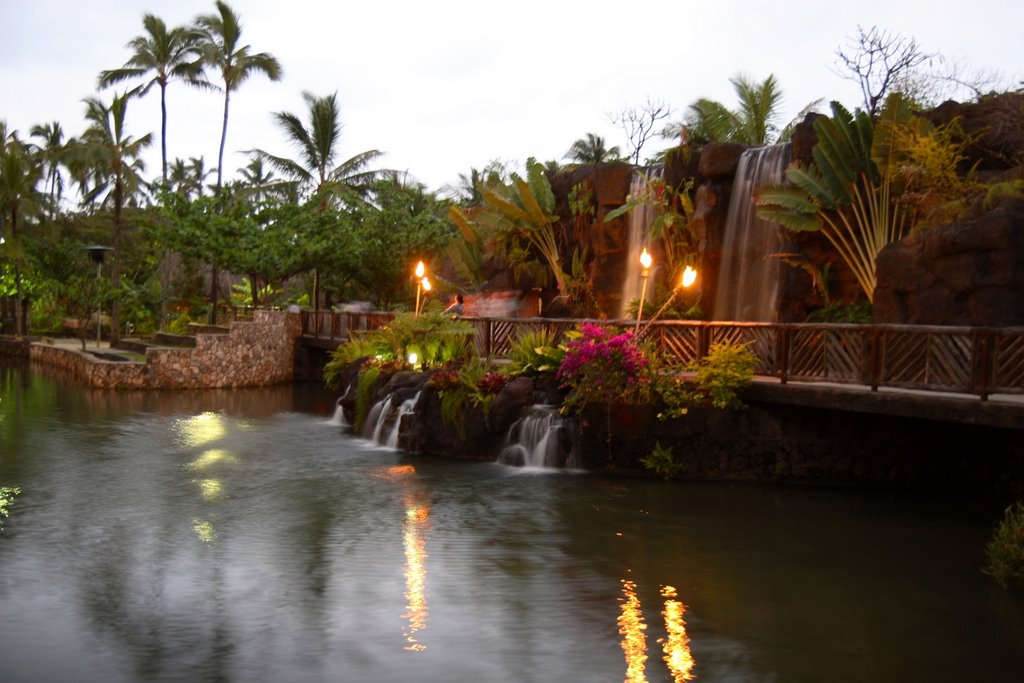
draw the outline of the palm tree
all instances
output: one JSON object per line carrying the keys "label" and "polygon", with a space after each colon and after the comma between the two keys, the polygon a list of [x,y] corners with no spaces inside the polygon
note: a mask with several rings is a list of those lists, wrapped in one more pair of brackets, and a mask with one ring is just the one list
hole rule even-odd
{"label": "palm tree", "polygon": [[[321,197],[321,210],[326,210],[331,202],[346,188],[364,195],[372,182],[382,175],[382,170],[368,171],[365,166],[382,155],[378,150],[367,150],[335,166],[335,161],[342,128],[336,93],[322,98],[305,91],[302,95],[308,110],[309,128],[298,117],[290,112],[279,112],[274,114],[275,119],[299,154],[296,159],[280,157],[259,149],[250,150],[253,157],[266,162],[293,181],[298,189],[305,189]],[[319,275],[314,272],[314,307],[318,309],[319,287]]]}
{"label": "palm tree", "polygon": [[161,116],[162,179],[167,182],[167,117],[166,90],[169,83],[177,77],[194,85],[200,85],[199,73],[192,65],[193,49],[198,37],[195,32],[184,26],[179,26],[168,29],[163,20],[147,12],[142,19],[146,34],[134,38],[125,46],[134,52],[124,66],[118,69],[101,71],[98,81],[99,87],[104,88],[130,79],[143,78],[152,74],[152,78],[134,91],[133,95],[144,96],[155,85],[160,86]]}
{"label": "palm tree", "polygon": [[224,99],[222,132],[219,150],[217,172],[217,190],[223,186],[222,174],[231,92],[236,90],[253,75],[261,72],[273,81],[281,79],[281,68],[276,58],[267,52],[252,53],[249,45],[240,45],[242,27],[238,16],[223,0],[216,0],[217,14],[198,16],[195,21],[198,31],[195,53],[200,57],[194,64],[194,70],[206,66],[218,71],[223,81]]}
{"label": "palm tree", "polygon": [[119,336],[120,245],[122,222],[122,210],[126,202],[146,185],[140,176],[144,169],[141,153],[152,141],[152,134],[147,134],[137,139],[126,134],[125,125],[127,106],[130,95],[127,93],[113,98],[109,107],[95,97],[86,98],[86,119],[89,125],[72,154],[73,166],[77,171],[84,202],[113,206],[113,262],[111,278],[115,292],[112,308],[111,344],[117,343]]}
{"label": "palm tree", "polygon": [[619,161],[623,158],[619,147],[615,146],[606,149],[604,138],[592,133],[587,133],[585,137],[575,141],[563,158],[573,163],[584,164],[597,164],[605,162]]}
{"label": "palm tree", "polygon": [[16,298],[17,296],[16,334],[23,335],[27,333],[26,309],[21,287],[19,227],[23,226],[26,218],[40,214],[44,198],[36,187],[43,175],[43,166],[26,144],[22,143],[12,131],[8,134],[5,121],[0,121],[0,238],[5,228],[9,227],[10,244],[6,247],[13,252]]}
{"label": "palm tree", "polygon": [[[717,101],[702,98],[690,105],[685,123],[669,127],[664,131],[667,136],[677,135],[683,128],[687,129],[690,137],[698,142],[721,141],[757,146],[769,144],[786,138],[792,124],[781,129],[778,124],[779,109],[782,103],[782,92],[774,75],[770,74],[763,82],[758,83],[740,74],[731,80],[740,104],[734,111]],[[818,105],[821,100],[816,100],[805,107],[797,118],[802,119],[804,115]]]}
{"label": "palm tree", "polygon": [[273,114],[279,127],[284,131],[288,140],[298,150],[298,158],[292,159],[274,155],[260,149],[251,150],[254,160],[265,162],[293,181],[299,190],[305,190],[314,194],[323,193],[336,195],[344,189],[354,190],[360,194],[365,194],[370,184],[381,176],[382,170],[366,170],[367,165],[382,155],[381,151],[373,150],[362,152],[335,166],[335,161],[341,133],[340,113],[336,93],[323,97],[317,97],[307,91],[302,94],[308,110],[309,128],[297,116],[288,112],[280,112]]}
{"label": "palm tree", "polygon": [[64,165],[67,147],[61,125],[57,120],[49,123],[34,125],[30,131],[30,136],[41,139],[41,144],[35,145],[37,153],[45,166],[46,185],[48,189],[51,218],[55,215],[62,197],[64,186],[64,180],[60,168]]}

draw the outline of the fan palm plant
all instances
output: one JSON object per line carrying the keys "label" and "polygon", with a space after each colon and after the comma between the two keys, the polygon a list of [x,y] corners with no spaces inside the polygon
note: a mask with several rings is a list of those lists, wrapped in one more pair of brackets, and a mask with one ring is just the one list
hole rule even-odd
{"label": "fan palm plant", "polygon": [[27,334],[27,323],[21,302],[23,298],[21,272],[22,254],[20,239],[20,228],[24,226],[26,218],[40,215],[46,198],[36,189],[43,174],[43,167],[38,158],[31,154],[31,150],[12,133],[8,134],[5,125],[0,125],[0,237],[7,231],[8,238],[4,247],[14,264],[15,293],[18,301],[16,320],[16,334],[21,335]]}
{"label": "fan palm plant", "polygon": [[563,158],[578,164],[596,164],[622,160],[621,150],[617,145],[606,149],[604,140],[601,136],[588,132],[584,137],[575,141]]}

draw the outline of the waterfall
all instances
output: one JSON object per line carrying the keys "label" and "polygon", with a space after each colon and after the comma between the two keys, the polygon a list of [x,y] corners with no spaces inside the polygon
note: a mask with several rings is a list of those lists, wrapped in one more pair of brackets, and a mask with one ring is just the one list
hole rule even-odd
{"label": "waterfall", "polygon": [[342,398],[339,398],[336,403],[336,407],[333,416],[329,422],[330,425],[343,427],[348,426],[348,424],[345,418],[342,403]]}
{"label": "waterfall", "polygon": [[380,444],[380,438],[386,418],[391,408],[392,398],[390,394],[387,397],[375,403],[371,408],[367,416],[362,432],[362,436]]}
{"label": "waterfall", "polygon": [[506,443],[498,458],[498,463],[507,465],[540,468],[573,467],[577,466],[574,438],[570,420],[561,416],[555,407],[542,405],[536,405],[531,407],[525,415],[512,425],[506,438]]}
{"label": "waterfall", "polygon": [[[398,408],[392,427],[384,443],[385,447],[397,449],[401,425],[404,417],[414,413],[414,409],[421,393],[417,392],[414,396],[403,401]],[[385,422],[382,418],[381,423]]]}
{"label": "waterfall", "polygon": [[[655,205],[645,202],[635,208],[627,214],[627,247],[624,278],[622,282],[620,308],[618,318],[623,319],[630,318],[629,306],[632,301],[639,298],[642,288],[642,268],[639,259],[648,238],[647,229],[657,217],[657,209]],[[661,164],[643,169],[636,169],[633,173],[629,192],[630,196],[636,196],[647,192],[647,179],[663,178],[664,168]],[[654,292],[653,282],[649,282],[645,300],[653,296]]]}
{"label": "waterfall", "polygon": [[755,189],[760,186],[781,183],[790,157],[790,144],[781,144],[748,149],[742,154],[735,177],[722,241],[721,258],[713,320],[775,322],[778,318],[778,297],[780,286],[780,259],[776,256],[782,249],[782,229],[778,224],[757,219],[753,197]]}

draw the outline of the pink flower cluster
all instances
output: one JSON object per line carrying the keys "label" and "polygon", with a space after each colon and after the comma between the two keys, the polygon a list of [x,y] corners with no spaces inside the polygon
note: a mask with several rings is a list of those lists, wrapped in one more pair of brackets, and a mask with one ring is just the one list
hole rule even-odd
{"label": "pink flower cluster", "polygon": [[636,344],[632,332],[624,332],[616,335],[610,330],[585,322],[580,329],[581,337],[566,343],[566,355],[556,375],[563,387],[572,389],[578,401],[631,402],[639,396],[649,381],[645,371],[649,364],[642,351]]}

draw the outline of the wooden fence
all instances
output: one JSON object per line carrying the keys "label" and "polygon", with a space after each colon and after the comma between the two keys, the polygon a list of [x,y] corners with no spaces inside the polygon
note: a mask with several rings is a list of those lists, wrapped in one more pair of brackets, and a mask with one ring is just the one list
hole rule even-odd
{"label": "wooden fence", "polygon": [[[964,393],[986,398],[992,394],[1024,394],[1024,328],[986,328],[931,326],[658,321],[641,327],[640,336],[683,365],[704,357],[713,344],[721,342],[747,343],[760,358],[756,374],[778,378],[782,382],[826,382],[866,386],[874,390],[883,387]],[[476,348],[482,357],[505,358],[514,339],[523,332],[544,330],[552,332],[558,340],[582,322],[632,332],[634,325],[626,321],[525,318],[466,318],[476,329]],[[373,329],[387,323],[394,315],[386,313],[336,313],[323,311],[303,313],[303,334],[345,340],[351,331]]]}

